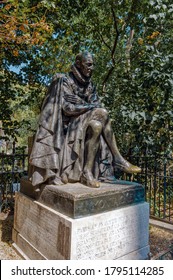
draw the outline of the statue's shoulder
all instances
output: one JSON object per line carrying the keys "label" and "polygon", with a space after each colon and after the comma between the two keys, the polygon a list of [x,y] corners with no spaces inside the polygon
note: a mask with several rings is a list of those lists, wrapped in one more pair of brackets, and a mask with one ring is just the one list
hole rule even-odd
{"label": "statue's shoulder", "polygon": [[66,75],[65,73],[56,73],[53,77],[52,82],[54,82],[60,79],[64,79]]}
{"label": "statue's shoulder", "polygon": [[62,82],[68,83],[72,83],[73,81],[70,75],[68,74],[70,73],[56,73],[53,77],[52,82],[56,82],[60,80],[61,79],[64,81]]}

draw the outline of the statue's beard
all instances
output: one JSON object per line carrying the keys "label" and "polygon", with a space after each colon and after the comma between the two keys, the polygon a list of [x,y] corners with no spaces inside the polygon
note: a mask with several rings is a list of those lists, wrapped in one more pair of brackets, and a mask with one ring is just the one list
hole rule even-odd
{"label": "statue's beard", "polygon": [[71,68],[71,70],[74,75],[79,82],[83,84],[88,84],[90,81],[91,75],[88,77],[84,76],[76,66],[74,63]]}

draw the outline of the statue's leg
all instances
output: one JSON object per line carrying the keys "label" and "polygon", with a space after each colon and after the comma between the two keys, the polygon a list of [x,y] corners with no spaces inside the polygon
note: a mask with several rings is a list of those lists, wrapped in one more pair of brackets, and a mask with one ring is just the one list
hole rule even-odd
{"label": "statue's leg", "polygon": [[107,110],[103,108],[97,108],[93,110],[92,114],[93,119],[97,121],[102,124],[102,135],[112,154],[113,158],[113,162],[114,166],[118,168],[127,173],[137,173],[141,172],[141,168],[137,167],[138,166],[133,165],[129,162],[123,158],[118,149],[114,134],[112,129],[111,124]]}
{"label": "statue's leg", "polygon": [[96,188],[100,187],[100,183],[95,179],[94,179],[92,171],[94,164],[94,163],[99,146],[100,142],[100,136],[102,132],[102,123],[96,120],[93,120],[88,123],[88,127],[86,136],[85,149],[85,153],[84,166],[83,173],[81,179],[81,183],[82,183],[90,187]]}
{"label": "statue's leg", "polygon": [[108,146],[113,156],[114,164],[114,166],[118,168],[127,173],[137,173],[141,172],[141,168],[137,167],[138,166],[133,165],[129,162],[123,158],[118,149],[114,134],[113,133],[113,132],[109,118],[107,118],[107,122],[106,120],[104,127],[103,125],[103,135],[104,139]]}

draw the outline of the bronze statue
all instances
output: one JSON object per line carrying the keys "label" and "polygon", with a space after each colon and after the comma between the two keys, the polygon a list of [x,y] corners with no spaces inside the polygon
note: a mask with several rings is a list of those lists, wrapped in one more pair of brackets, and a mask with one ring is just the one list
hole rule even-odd
{"label": "bronze statue", "polygon": [[[53,184],[65,184],[69,182],[80,182],[85,185],[90,187],[97,188],[100,186],[100,179],[106,178],[108,172],[114,175],[114,169],[118,167],[121,170],[127,173],[138,173],[142,170],[138,167],[133,165],[123,158],[118,149],[114,135],[111,127],[111,123],[106,109],[102,107],[97,94],[96,89],[91,80],[92,73],[94,66],[92,53],[86,51],[77,55],[75,62],[68,74],[56,74],[50,86],[46,97],[43,104],[39,124],[30,158],[30,163],[32,166],[32,174],[31,181],[34,186],[44,183]],[[109,165],[109,169],[104,167]]]}

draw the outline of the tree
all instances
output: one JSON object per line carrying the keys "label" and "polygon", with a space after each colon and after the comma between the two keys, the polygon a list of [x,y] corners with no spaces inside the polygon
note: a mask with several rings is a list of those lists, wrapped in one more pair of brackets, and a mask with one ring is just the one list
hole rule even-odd
{"label": "tree", "polygon": [[[0,94],[1,99],[0,116],[6,136],[11,135],[14,139],[19,133],[20,127],[25,125],[29,122],[25,118],[23,119],[15,118],[16,103],[15,102],[17,99],[18,106],[22,106],[21,98],[25,96],[24,100],[28,99],[30,103],[32,107],[32,96],[38,93],[38,89],[33,84],[28,81],[25,81],[23,72],[19,71],[19,74],[13,72],[10,68],[12,66],[21,66],[21,62],[25,66],[29,61],[29,57],[34,46],[38,48],[42,46],[47,39],[52,35],[52,25],[46,22],[46,12],[53,6],[53,2],[49,5],[43,1],[31,1],[5,0],[0,2],[0,68],[0,83],[1,87]],[[32,89],[29,89],[30,85]],[[15,104],[15,106],[11,105]]]}
{"label": "tree", "polygon": [[[75,55],[81,50],[86,49],[95,53],[97,64],[94,79],[97,84],[102,101],[109,110],[119,144],[125,153],[129,153],[129,145],[141,151],[145,148],[156,151],[171,150],[172,128],[172,81],[171,66],[172,62],[171,47],[172,43],[171,38],[172,23],[171,14],[173,10],[173,6],[170,0],[145,0],[141,1],[133,0],[85,0],[87,1],[77,0],[33,1],[26,1],[28,21],[31,24],[36,24],[36,14],[39,24],[44,14],[44,24],[49,26],[48,33],[43,27],[41,35],[43,42],[35,41],[35,45],[29,43],[25,51],[26,44],[16,45],[21,48],[16,57],[9,55],[8,47],[4,57],[4,68],[9,70],[9,65],[20,65],[20,78],[23,83],[31,85],[48,84],[52,76],[57,72],[67,72]],[[32,26],[28,25],[32,41],[33,31]],[[35,15],[29,12],[35,6]]]}
{"label": "tree", "polygon": [[[172,149],[172,78],[171,66],[172,64],[172,56],[170,52],[172,43],[171,36],[172,19],[171,17],[173,5],[170,1],[107,1],[87,1],[82,9],[77,9],[77,14],[72,16],[70,25],[75,33],[78,31],[79,38],[74,47],[82,44],[95,52],[98,63],[97,71],[94,76],[101,87],[99,89],[104,103],[109,110],[113,120],[113,124],[120,143],[126,153],[128,152],[128,148],[125,144],[124,134],[127,133],[129,141],[132,142],[131,146],[139,150],[146,149],[159,152],[163,151],[169,153]],[[88,39],[86,43],[84,37]]]}
{"label": "tree", "polygon": [[24,50],[24,51],[34,45],[39,45],[44,43],[52,31],[52,26],[46,22],[46,18],[45,13],[41,13],[39,9],[43,7],[44,1],[38,2],[40,1],[31,1],[5,0],[0,2],[1,9],[0,12],[0,24],[1,28],[0,31],[1,55],[2,60],[8,51],[10,55],[17,57],[20,51]]}
{"label": "tree", "polygon": [[140,34],[137,34],[136,41],[134,39],[130,58],[131,66],[128,79],[125,79],[123,85],[119,84],[123,93],[123,101],[120,97],[120,103],[122,102],[120,108],[120,112],[123,116],[124,124],[124,131],[131,133],[133,143],[133,147],[137,147],[139,151],[148,149],[151,153],[161,152],[169,154],[172,153],[172,140],[173,134],[172,123],[173,88],[172,61],[171,47],[172,43],[170,34],[172,23],[172,19],[171,17],[173,6],[170,1],[150,1],[150,3],[146,6],[141,23],[142,28]]}

